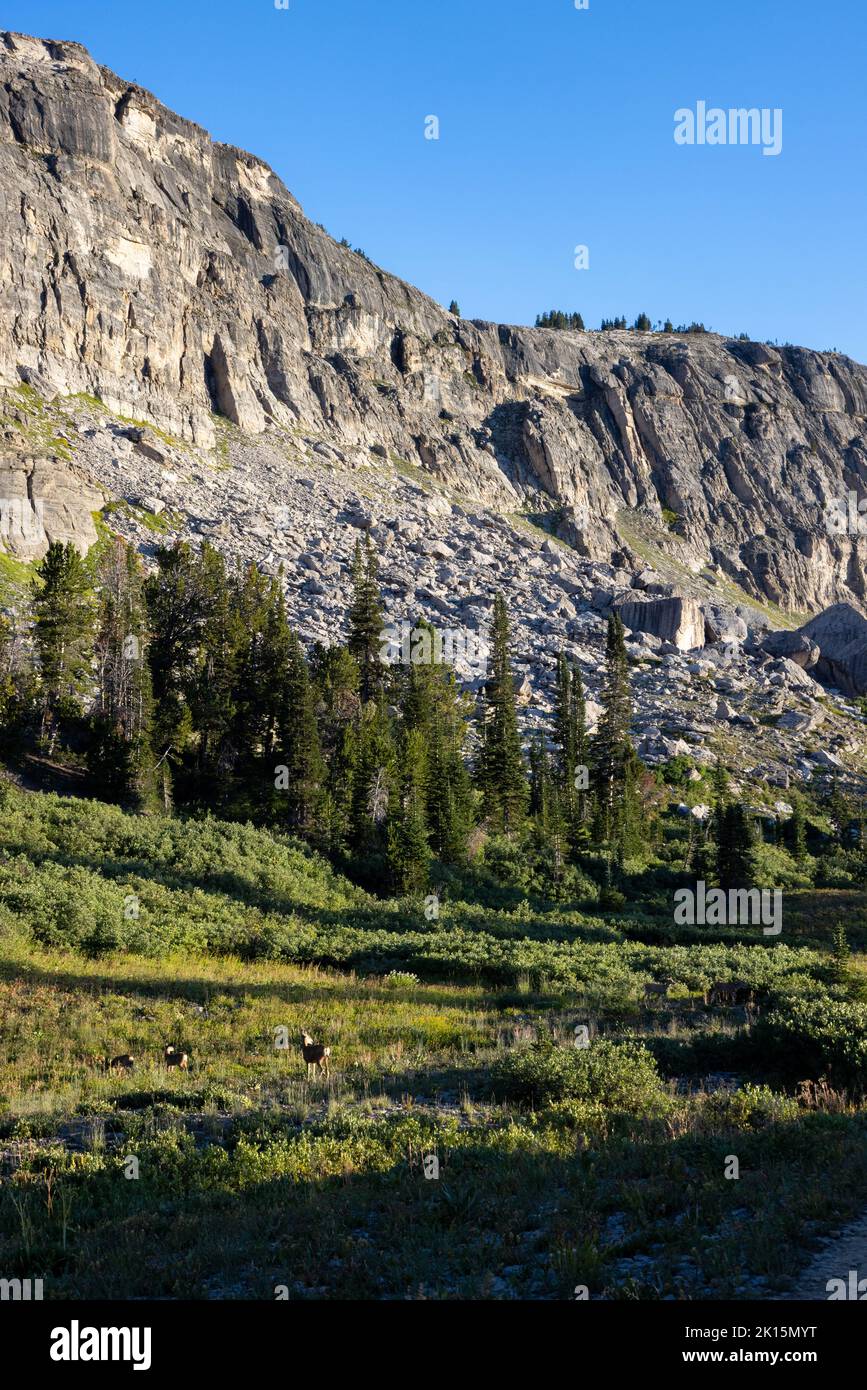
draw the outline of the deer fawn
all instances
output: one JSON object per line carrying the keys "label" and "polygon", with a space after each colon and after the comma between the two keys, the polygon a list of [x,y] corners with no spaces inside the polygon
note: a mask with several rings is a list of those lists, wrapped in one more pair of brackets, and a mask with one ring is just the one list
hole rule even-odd
{"label": "deer fawn", "polygon": [[307,1067],[307,1073],[308,1081],[311,1077],[311,1066],[313,1070],[313,1078],[315,1079],[317,1065],[327,1078],[329,1074],[329,1060],[331,1053],[331,1048],[315,1043],[312,1037],[304,1030],[301,1035],[302,1041],[302,1054]]}
{"label": "deer fawn", "polygon": [[176,1067],[182,1070],[187,1070],[189,1060],[187,1052],[178,1052],[174,1045],[167,1045],[165,1049],[164,1056],[165,1065],[169,1068]]}

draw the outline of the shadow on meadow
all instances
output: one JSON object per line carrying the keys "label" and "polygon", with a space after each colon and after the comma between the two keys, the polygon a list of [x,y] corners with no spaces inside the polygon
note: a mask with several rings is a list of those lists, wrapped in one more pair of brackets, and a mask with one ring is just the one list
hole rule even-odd
{"label": "shadow on meadow", "polygon": [[[541,1115],[534,1126],[511,1119],[485,1133],[457,1133],[407,1117],[392,1123],[361,1123],[348,1116],[303,1134],[241,1135],[227,1147],[217,1142],[200,1149],[173,1133],[131,1146],[141,1160],[139,1181],[124,1181],[120,1158],[55,1176],[50,1209],[44,1202],[45,1173],[20,1188],[13,1204],[8,1185],[0,1194],[0,1257],[9,1276],[46,1277],[46,1298],[274,1298],[276,1286],[287,1286],[290,1298],[572,1298],[575,1284],[586,1283],[595,1298],[734,1298],[747,1274],[783,1283],[795,1275],[819,1229],[847,1218],[867,1199],[867,1160],[863,1118],[809,1115],[759,1131],[671,1137],[662,1123],[610,1114],[606,1137],[589,1136],[566,1117]],[[723,1181],[724,1161],[735,1143],[742,1167],[739,1183]],[[440,1177],[424,1178],[424,1155],[439,1156]],[[838,1179],[833,1186],[821,1180],[830,1162]]]}

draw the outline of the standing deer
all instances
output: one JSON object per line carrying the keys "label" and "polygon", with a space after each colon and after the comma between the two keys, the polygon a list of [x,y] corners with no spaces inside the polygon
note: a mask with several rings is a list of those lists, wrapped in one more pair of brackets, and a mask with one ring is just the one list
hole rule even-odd
{"label": "standing deer", "polygon": [[747,981],[735,979],[730,981],[713,983],[705,996],[705,1003],[709,1006],[719,1003],[728,1005],[745,1004],[751,1004],[754,1000],[756,994]]}
{"label": "standing deer", "polygon": [[167,1045],[165,1049],[164,1056],[165,1065],[169,1068],[176,1067],[181,1070],[188,1070],[189,1059],[187,1052],[179,1052],[174,1045]]}
{"label": "standing deer", "polygon": [[122,1054],[112,1058],[105,1063],[105,1069],[107,1072],[120,1071],[132,1071],[134,1068],[135,1060],[133,1055],[129,1054]]}
{"label": "standing deer", "polygon": [[317,1065],[327,1078],[329,1074],[329,1060],[331,1053],[331,1048],[315,1043],[313,1039],[306,1031],[302,1031],[302,1054],[307,1067],[307,1078],[311,1080],[311,1066],[313,1070],[313,1078],[315,1079]]}
{"label": "standing deer", "polygon": [[666,999],[671,980],[667,978],[660,982],[647,982],[644,986],[644,996],[646,1004],[651,1004],[655,998]]}

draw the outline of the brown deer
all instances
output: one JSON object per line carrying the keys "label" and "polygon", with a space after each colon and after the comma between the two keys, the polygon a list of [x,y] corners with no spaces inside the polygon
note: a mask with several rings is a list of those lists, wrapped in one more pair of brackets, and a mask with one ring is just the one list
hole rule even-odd
{"label": "brown deer", "polygon": [[331,1053],[331,1048],[315,1043],[313,1039],[306,1031],[302,1031],[302,1054],[307,1067],[307,1078],[311,1080],[311,1066],[313,1070],[313,1078],[315,1079],[317,1065],[327,1078],[329,1074],[329,1060]]}
{"label": "brown deer", "polygon": [[647,982],[644,986],[644,996],[646,1004],[651,1004],[655,998],[667,999],[668,994],[668,990],[671,983],[670,979],[667,978],[660,982]]}
{"label": "brown deer", "polygon": [[121,1071],[131,1072],[134,1068],[135,1062],[134,1056],[130,1054],[122,1054],[112,1058],[105,1063],[105,1068],[106,1072]]}
{"label": "brown deer", "polygon": [[749,1004],[754,1003],[755,993],[749,983],[743,980],[736,979],[730,981],[713,983],[705,996],[705,1005],[712,1006],[717,1003],[726,1005]]}
{"label": "brown deer", "polygon": [[174,1045],[167,1045],[164,1052],[164,1057],[165,1065],[169,1068],[176,1067],[181,1070],[188,1070],[189,1059],[187,1052],[179,1052]]}

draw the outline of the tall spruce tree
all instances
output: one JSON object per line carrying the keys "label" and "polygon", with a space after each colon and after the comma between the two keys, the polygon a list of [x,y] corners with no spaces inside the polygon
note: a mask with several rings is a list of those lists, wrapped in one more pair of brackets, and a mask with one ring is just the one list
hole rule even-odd
{"label": "tall spruce tree", "polygon": [[529,790],[518,726],[515,690],[510,659],[510,626],[504,597],[499,593],[495,599],[491,636],[490,675],[484,689],[480,754],[477,763],[477,779],[482,795],[483,812],[493,829],[513,833],[521,824],[526,813]]}
{"label": "tall spruce tree", "polygon": [[359,746],[360,719],[362,707],[359,694],[360,674],[356,661],[346,647],[326,647],[317,643],[311,657],[311,675],[315,689],[317,716],[324,755],[327,766],[327,805],[329,813],[328,839],[331,850],[344,853],[349,844],[353,823],[353,804]]}
{"label": "tall spruce tree", "polygon": [[592,747],[594,766],[597,837],[618,859],[635,850],[640,813],[637,804],[639,774],[635,754],[630,735],[633,713],[623,624],[618,614],[613,614],[608,621],[605,658],[605,675],[601,697],[602,709]]}
{"label": "tall spruce tree", "polygon": [[557,659],[554,716],[555,769],[563,806],[567,816],[571,819],[577,796],[577,789],[575,785],[577,758],[577,732],[575,718],[576,710],[573,695],[573,674],[564,653],[560,652]]}
{"label": "tall spruce tree", "polygon": [[426,786],[428,769],[428,751],[424,734],[419,727],[402,729],[394,783],[394,793],[390,801],[387,820],[387,848],[389,868],[394,886],[399,892],[422,892],[428,885],[430,853],[428,836]]}
{"label": "tall spruce tree", "polygon": [[720,887],[726,890],[752,887],[755,882],[755,831],[752,821],[742,803],[733,802],[726,805],[718,812],[717,871]]}
{"label": "tall spruce tree", "polygon": [[303,651],[296,635],[291,632],[283,698],[278,731],[278,750],[282,771],[277,784],[278,791],[285,791],[286,817],[292,832],[316,843],[323,840],[327,818],[325,804],[327,771],[323,760],[315,709],[315,695]]}
{"label": "tall spruce tree", "polygon": [[580,844],[586,837],[585,824],[588,816],[589,758],[586,725],[586,707],[582,680],[579,669],[570,667],[562,651],[557,663],[553,729],[554,757],[554,771],[561,809],[569,840],[574,844]]}
{"label": "tall spruce tree", "polygon": [[199,574],[204,610],[199,637],[195,676],[188,691],[188,703],[197,740],[196,773],[196,795],[210,804],[215,800],[225,801],[229,796],[238,753],[233,737],[236,721],[236,699],[239,666],[246,636],[236,585],[230,582],[223,556],[211,547],[203,547],[200,557]]}
{"label": "tall spruce tree", "polygon": [[147,657],[148,637],[147,613],[144,598],[144,571],[136,550],[117,537],[98,562],[99,626],[96,641],[98,697],[93,719],[88,762],[98,794],[142,810],[150,805],[153,798],[154,757],[152,743],[153,702],[151,676]]}
{"label": "tall spruce tree", "polygon": [[431,659],[393,667],[390,691],[392,699],[399,709],[402,729],[418,733],[425,753],[425,808],[431,849],[444,862],[456,862],[465,858],[473,817],[473,797],[471,784],[463,754],[468,736],[469,701],[459,690],[453,668],[443,660],[439,636],[428,622],[420,620],[413,631],[427,637],[427,643],[416,638],[414,645],[415,654],[430,655]]}
{"label": "tall spruce tree", "polygon": [[358,666],[360,674],[360,693],[362,701],[366,702],[376,697],[383,685],[384,669],[380,653],[382,645],[383,618],[381,600],[378,584],[378,562],[369,534],[365,533],[364,548],[357,540],[354,554],[352,571],[353,595],[349,613],[349,636],[347,645]]}
{"label": "tall spruce tree", "polygon": [[202,632],[211,604],[200,555],[186,542],[179,542],[169,548],[160,548],[156,553],[157,568],[144,585],[151,635],[149,653],[155,708],[153,743],[156,756],[156,773],[164,806],[167,811],[172,805],[174,777],[181,769],[185,756],[194,746],[194,732],[190,701],[199,676],[199,657]]}
{"label": "tall spruce tree", "polygon": [[352,796],[350,811],[350,842],[356,851],[363,854],[382,850],[385,845],[387,819],[396,787],[396,759],[392,721],[384,697],[362,706],[357,727],[357,742],[354,758]]}
{"label": "tall spruce tree", "polygon": [[93,686],[94,641],[96,621],[96,601],[88,568],[74,544],[53,542],[37,568],[38,589],[34,605],[36,646],[41,680],[41,717],[40,738],[49,738],[49,747],[53,749],[63,720],[79,717]]}

